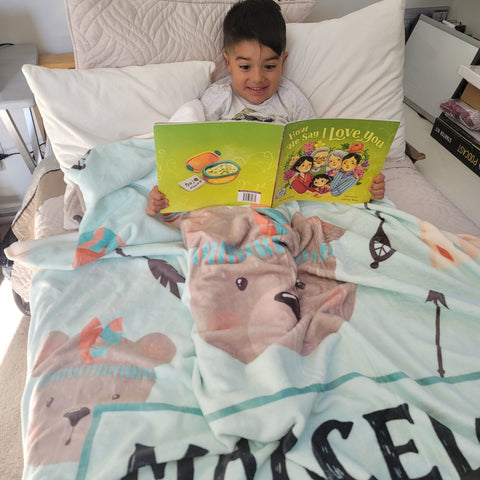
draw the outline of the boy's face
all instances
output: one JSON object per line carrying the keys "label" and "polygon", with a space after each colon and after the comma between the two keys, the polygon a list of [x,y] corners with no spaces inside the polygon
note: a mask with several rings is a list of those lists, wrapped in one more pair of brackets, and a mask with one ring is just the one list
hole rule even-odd
{"label": "boy's face", "polygon": [[257,105],[262,103],[274,95],[277,91],[279,87],[283,70],[283,66],[288,54],[284,53],[280,56],[275,53],[272,49],[254,40],[245,40],[236,44],[228,52],[224,52],[228,72],[232,75],[232,81],[233,87],[239,95],[249,102]]}

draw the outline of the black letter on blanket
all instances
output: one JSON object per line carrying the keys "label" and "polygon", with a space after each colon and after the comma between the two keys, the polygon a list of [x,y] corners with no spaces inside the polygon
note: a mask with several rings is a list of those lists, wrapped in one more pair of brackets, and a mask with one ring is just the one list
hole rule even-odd
{"label": "black letter on blanket", "polygon": [[[354,422],[342,422],[335,420],[330,420],[319,426],[312,435],[312,449],[315,457],[325,474],[329,480],[334,480],[339,478],[343,480],[355,480],[354,477],[350,476],[340,463],[328,441],[328,435],[333,430],[338,430],[344,440],[349,436]],[[343,475],[340,477],[339,472]]]}
{"label": "black letter on blanket", "polygon": [[161,464],[157,464],[154,448],[140,444],[135,444],[135,452],[130,457],[128,462],[127,473],[121,480],[138,480],[138,469],[142,467],[149,466],[151,467],[155,480],[163,479],[165,474],[165,463]]}
{"label": "black letter on blanket", "polygon": [[290,431],[282,438],[278,447],[273,453],[271,457],[271,464],[272,476],[273,480],[289,480],[288,473],[287,475],[285,460],[285,454],[297,443],[297,439],[290,428]]}
{"label": "black letter on blanket", "polygon": [[194,458],[203,456],[208,454],[208,450],[198,446],[190,444],[185,455],[182,459],[178,461],[177,480],[194,480]]}
{"label": "black letter on blanket", "polygon": [[[437,436],[444,447],[453,465],[461,478],[467,478],[466,474],[473,471],[470,465],[461,452],[456,443],[455,437],[450,429],[433,418],[429,417]],[[479,473],[480,469],[475,472]]]}
{"label": "black letter on blanket", "polygon": [[375,432],[381,451],[385,460],[392,479],[397,480],[441,480],[442,478],[437,467],[433,467],[429,474],[422,477],[413,478],[408,476],[401,464],[399,457],[403,454],[408,452],[419,453],[412,439],[407,444],[399,446],[394,445],[390,434],[387,427],[387,422],[394,420],[407,420],[412,424],[414,423],[409,413],[408,404],[402,404],[395,408],[380,410],[363,416],[369,423]]}
{"label": "black letter on blanket", "polygon": [[236,446],[236,448],[231,454],[221,455],[215,469],[214,478],[216,480],[224,480],[228,464],[232,461],[234,461],[240,458],[246,474],[246,480],[253,480],[256,470],[256,462],[255,457],[251,454],[248,442],[246,439],[240,439]]}

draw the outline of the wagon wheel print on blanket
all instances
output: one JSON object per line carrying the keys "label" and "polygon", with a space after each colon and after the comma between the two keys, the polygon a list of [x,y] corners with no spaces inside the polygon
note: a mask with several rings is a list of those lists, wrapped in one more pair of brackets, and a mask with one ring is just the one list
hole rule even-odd
{"label": "wagon wheel print on blanket", "polygon": [[[383,224],[386,220],[380,215],[380,211],[375,211],[375,215],[380,219],[380,223],[378,227],[376,232],[370,240],[369,245],[370,253],[375,262],[370,263],[370,268],[377,269],[380,263],[387,260],[394,254],[396,250],[391,247],[390,241],[383,229]],[[366,209],[370,210],[367,203],[365,205]]]}

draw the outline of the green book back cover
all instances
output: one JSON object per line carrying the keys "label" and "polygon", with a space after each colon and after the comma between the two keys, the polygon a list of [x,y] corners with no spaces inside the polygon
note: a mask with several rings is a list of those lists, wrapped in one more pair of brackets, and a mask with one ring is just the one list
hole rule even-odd
{"label": "green book back cover", "polygon": [[168,212],[191,210],[213,205],[240,205],[250,203],[270,206],[272,199],[283,132],[283,125],[254,122],[206,122],[189,124],[158,124],[154,126],[154,133],[159,189],[167,198],[169,202]]}

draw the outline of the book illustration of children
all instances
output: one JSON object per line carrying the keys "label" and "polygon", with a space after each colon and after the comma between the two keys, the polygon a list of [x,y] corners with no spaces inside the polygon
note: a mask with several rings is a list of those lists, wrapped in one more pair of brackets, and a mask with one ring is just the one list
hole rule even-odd
{"label": "book illustration of children", "polygon": [[323,173],[321,173],[314,176],[309,186],[309,190],[315,195],[313,196],[323,195],[329,193],[331,189],[330,184],[333,178],[328,175]]}
{"label": "book illustration of children", "polygon": [[311,182],[313,178],[313,174],[309,173],[313,165],[313,157],[304,155],[298,158],[293,165],[291,169],[295,174],[290,178],[290,184],[293,190],[301,194],[306,192],[309,188]]}
{"label": "book illustration of children", "polygon": [[326,162],[326,174],[333,178],[336,175],[340,172],[343,158],[347,155],[347,152],[343,150],[333,150],[328,154]]}
{"label": "book illustration of children", "polygon": [[349,189],[356,185],[359,179],[363,177],[365,171],[359,165],[362,159],[361,155],[357,153],[347,153],[342,160],[341,169],[335,176],[332,181],[330,186],[331,188],[331,194],[334,196],[339,196]]}
{"label": "book illustration of children", "polygon": [[324,146],[313,150],[311,155],[313,159],[313,165],[311,171],[313,173],[326,173],[326,163],[327,157],[330,152],[330,147]]}

